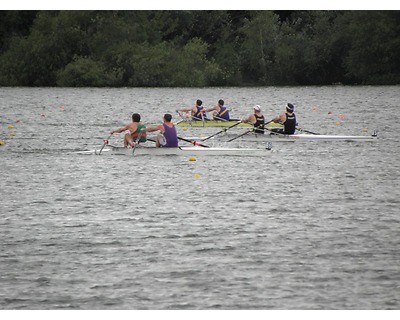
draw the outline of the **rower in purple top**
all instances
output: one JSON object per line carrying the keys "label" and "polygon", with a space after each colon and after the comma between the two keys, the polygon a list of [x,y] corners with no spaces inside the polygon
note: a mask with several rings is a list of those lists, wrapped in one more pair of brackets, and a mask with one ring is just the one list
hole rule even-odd
{"label": "rower in purple top", "polygon": [[155,131],[160,131],[160,135],[157,136],[156,141],[156,147],[178,147],[178,138],[176,129],[174,125],[171,121],[172,119],[172,115],[170,114],[165,114],[163,118],[163,122],[162,124],[151,127],[146,128],[142,128],[142,131],[152,132]]}

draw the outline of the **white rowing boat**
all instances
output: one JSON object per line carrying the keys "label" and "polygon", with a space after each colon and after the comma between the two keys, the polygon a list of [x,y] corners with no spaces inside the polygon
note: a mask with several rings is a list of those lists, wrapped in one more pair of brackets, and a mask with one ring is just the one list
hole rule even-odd
{"label": "white rowing boat", "polygon": [[[204,156],[265,156],[270,154],[271,150],[271,145],[268,145],[267,148],[236,148],[214,147],[201,147],[197,146],[189,147],[165,148],[159,148],[141,145],[139,145],[134,149],[107,145],[101,152],[101,154],[106,154],[138,156]],[[100,150],[91,150],[89,151],[80,151],[79,154],[99,154]]]}
{"label": "white rowing boat", "polygon": [[[249,132],[241,136],[238,134],[226,133],[222,135],[211,138],[222,142],[231,140],[249,142],[283,142],[306,141],[356,141],[360,142],[365,141],[376,141],[378,138],[377,134],[374,131],[374,134],[367,136],[343,135],[332,135],[310,134],[295,134],[291,135],[279,134],[256,134],[253,132]],[[194,140],[199,141],[207,139],[205,137],[201,138],[191,137],[186,139]]]}

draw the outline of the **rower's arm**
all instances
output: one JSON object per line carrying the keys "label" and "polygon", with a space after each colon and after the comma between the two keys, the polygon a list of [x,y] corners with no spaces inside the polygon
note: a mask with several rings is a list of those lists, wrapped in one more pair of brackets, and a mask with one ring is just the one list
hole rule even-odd
{"label": "rower's arm", "polygon": [[204,112],[207,112],[214,111],[214,110],[219,112],[219,107],[218,106],[214,106],[216,107],[204,108]]}
{"label": "rower's arm", "polygon": [[192,107],[188,107],[186,108],[182,108],[175,110],[179,112],[179,111],[182,112],[188,112],[193,111],[194,108]]}
{"label": "rower's arm", "polygon": [[281,114],[279,115],[273,119],[272,118],[272,122],[279,123],[283,123],[287,120],[283,118],[284,114]]}
{"label": "rower's arm", "polygon": [[129,129],[129,125],[124,126],[126,127],[122,127],[115,130],[113,130],[109,133],[113,134],[116,133],[120,133]]}
{"label": "rower's arm", "polygon": [[255,117],[254,115],[251,115],[246,118],[242,120],[241,121],[241,122],[253,124],[256,122]]}
{"label": "rower's arm", "polygon": [[162,125],[158,125],[156,126],[144,128],[140,129],[143,131],[152,132],[160,130],[161,131],[163,127]]}

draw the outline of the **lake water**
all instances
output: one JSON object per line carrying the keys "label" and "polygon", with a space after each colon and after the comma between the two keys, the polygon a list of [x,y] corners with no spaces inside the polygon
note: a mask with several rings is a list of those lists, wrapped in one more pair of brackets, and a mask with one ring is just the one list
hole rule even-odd
{"label": "lake water", "polygon": [[[398,138],[400,87],[334,87],[236,88],[172,88],[158,89],[136,88],[109,89],[91,88],[0,88],[0,138],[5,144],[0,147],[0,309],[364,309],[400,309],[400,194],[399,189],[400,147]],[[239,119],[251,113],[255,104],[261,105],[267,120],[282,112],[287,101],[295,104],[299,125],[304,129],[325,134],[367,135],[378,129],[380,138],[374,142],[326,142],[274,143],[272,153],[265,157],[198,157],[194,162],[183,156],[147,157],[81,155],[76,152],[100,148],[111,130],[129,123],[133,112],[139,112],[146,123],[160,123],[164,113],[169,112],[179,121],[175,109],[193,105],[196,99],[202,99],[205,106],[213,106],[221,98],[232,109],[231,116]],[[220,128],[192,129],[179,128],[179,136],[216,133]],[[123,134],[115,134],[110,142],[122,145]]]}

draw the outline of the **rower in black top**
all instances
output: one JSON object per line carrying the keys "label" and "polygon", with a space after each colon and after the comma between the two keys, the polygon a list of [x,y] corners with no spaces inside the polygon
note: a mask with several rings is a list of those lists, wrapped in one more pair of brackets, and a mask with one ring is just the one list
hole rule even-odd
{"label": "rower in black top", "polygon": [[254,126],[254,133],[260,134],[264,134],[264,128],[265,120],[264,116],[261,111],[261,107],[258,105],[257,105],[253,107],[254,111],[254,114],[249,115],[248,117],[242,120],[242,122],[247,123],[253,124]]}
{"label": "rower in black top", "polygon": [[272,119],[272,122],[279,123],[283,124],[284,128],[275,128],[271,130],[272,132],[282,134],[294,134],[296,129],[296,116],[294,113],[294,108],[293,104],[289,103],[288,103],[286,107],[286,113],[283,113],[277,116],[276,118]]}

